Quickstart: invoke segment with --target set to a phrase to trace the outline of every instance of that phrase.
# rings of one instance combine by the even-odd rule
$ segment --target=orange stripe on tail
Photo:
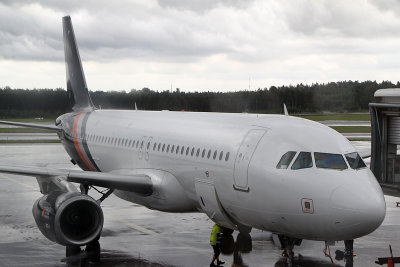
[[[83,155],[81,150],[79,146],[79,144],[77,138],[77,127],[79,119],[80,115],[81,117],[82,112],[79,112],[76,116],[74,121],[73,128],[73,140],[75,148],[83,162],[89,170],[94,171],[96,171],[87,161]]]

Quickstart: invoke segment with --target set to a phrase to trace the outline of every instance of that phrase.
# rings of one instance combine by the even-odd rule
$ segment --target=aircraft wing
[[[90,185],[105,187],[112,189],[116,189],[138,193],[143,194],[147,194],[152,193],[152,185],[151,178],[146,175],[135,174],[129,175],[124,175],[105,172],[92,172],[86,171],[64,170],[53,169],[37,167],[17,166],[8,166],[0,165],[0,172],[5,173],[16,174],[42,178],[51,177],[64,177],[68,182],[83,183]]]
[[[0,121],[0,124],[4,124],[18,126],[24,127],[35,128],[43,129],[57,131],[62,130],[56,126],[50,125],[41,124],[27,123],[16,122],[8,121]]]

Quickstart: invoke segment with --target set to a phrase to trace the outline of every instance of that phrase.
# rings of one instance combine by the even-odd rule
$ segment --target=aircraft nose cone
[[[377,229],[381,224],[385,217],[386,211],[386,203],[382,192],[378,184],[372,186],[368,186],[364,184],[352,189],[344,186],[340,186],[334,190],[330,198],[331,208],[331,220],[337,233],[341,237],[340,240],[353,239],[366,235]]]

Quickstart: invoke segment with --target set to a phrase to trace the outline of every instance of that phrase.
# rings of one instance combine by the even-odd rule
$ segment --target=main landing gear
[[[87,261],[90,263],[95,263],[100,261],[100,244],[98,240],[94,240],[96,241],[93,241],[87,245],[85,250],[82,250],[80,246],[66,246],[66,261],[68,265],[68,266],[72,267],[73,266],[84,266]]]
[[[95,263],[100,261],[100,245],[99,241],[100,237],[99,235],[96,239],[87,244],[84,250],[79,246],[66,246],[66,261],[69,266],[84,266],[85,261],[89,261],[89,263]],[[94,187],[86,184],[81,184],[80,187],[81,193],[88,195],[89,189],[93,189],[102,195],[97,201],[99,205],[103,201],[109,196],[113,193],[114,189],[108,189],[101,191]]]
[[[278,235],[282,250],[283,250],[282,255],[282,256],[286,258],[286,262],[288,266],[288,267],[292,267],[293,265],[294,254],[293,250],[295,245],[297,246],[301,245],[302,240],[301,239],[293,238],[282,235]]]

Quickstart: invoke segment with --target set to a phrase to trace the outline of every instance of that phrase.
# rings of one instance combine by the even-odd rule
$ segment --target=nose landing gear
[[[335,251],[336,256],[335,257],[336,260],[340,261],[344,259],[345,261],[345,266],[348,267],[352,267],[353,265],[354,260],[353,257],[355,256],[353,250],[353,248],[354,240],[345,240],[344,242],[345,246],[345,250],[343,251],[339,250]]]

